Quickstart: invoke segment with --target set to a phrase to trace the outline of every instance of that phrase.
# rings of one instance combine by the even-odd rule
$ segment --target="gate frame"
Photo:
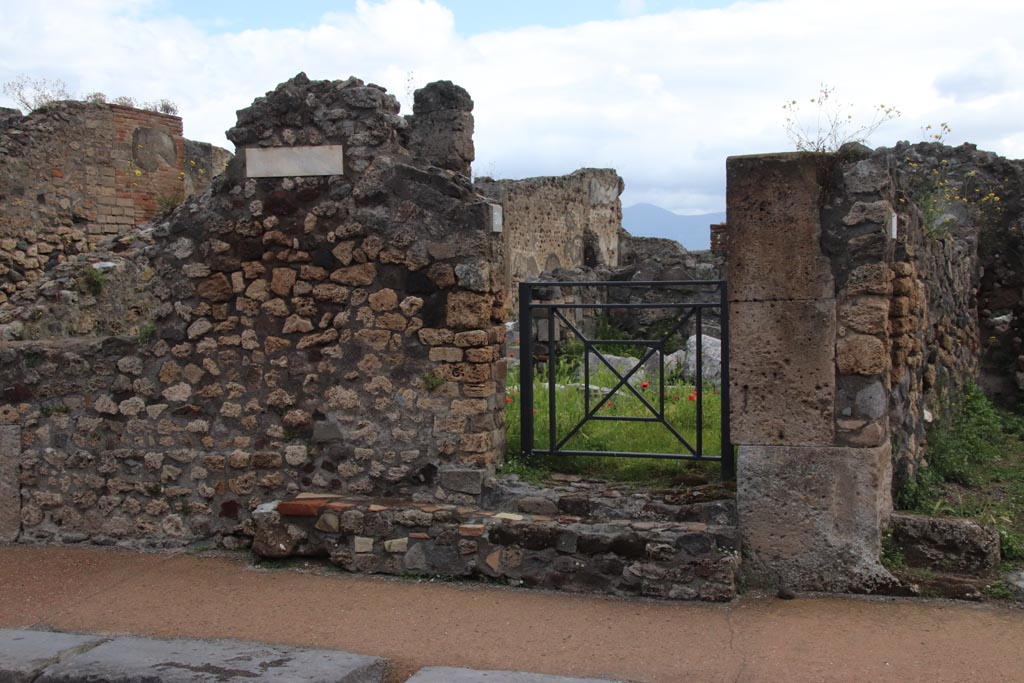
[[[725,280],[688,280],[684,281],[607,281],[521,282],[518,287],[520,339],[520,420],[522,453],[561,456],[602,456],[702,461],[721,461],[721,479],[730,481],[736,479],[736,464],[730,429],[729,340],[727,284]],[[656,339],[589,340],[558,309],[675,308],[688,311],[660,344],[695,315],[697,342],[696,346],[697,428],[696,448],[692,447],[664,418],[664,350],[655,345],[624,375],[611,368],[619,381],[598,403],[598,407],[625,386],[640,398],[653,413],[654,417],[596,417],[596,408],[589,410],[579,423],[558,443],[555,439],[555,372],[557,353],[555,349],[555,320],[556,316],[584,343],[585,363],[585,405],[589,406],[589,355],[594,342],[607,344],[622,343],[652,344]],[[565,451],[560,448],[590,419],[613,421],[646,421],[664,424],[692,454],[671,454],[582,451]],[[570,303],[533,303],[533,290],[540,287],[590,287],[607,288],[612,287],[657,287],[674,286],[716,288],[720,296],[719,303]],[[722,354],[721,362],[720,417],[721,453],[715,457],[702,454],[703,419],[702,312],[705,308],[719,308]],[[533,310],[547,309],[548,340],[549,444],[546,450],[534,449],[533,386]],[[630,384],[631,378],[656,352],[660,353],[659,372],[662,392],[657,412]],[[610,364],[596,348],[594,352],[610,369]]]

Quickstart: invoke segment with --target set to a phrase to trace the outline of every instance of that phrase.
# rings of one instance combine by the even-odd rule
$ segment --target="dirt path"
[[[857,681],[912,683],[1024,682],[1024,610],[944,602],[815,598],[782,601],[772,598],[745,598],[728,606],[629,600],[508,589],[472,584],[421,583],[383,578],[252,569],[247,554],[207,557],[80,548],[0,547],[0,627],[48,627],[71,631],[142,634],[163,637],[219,637],[341,649],[386,657],[396,663],[398,681],[422,666],[442,665],[622,679],[654,683]]]

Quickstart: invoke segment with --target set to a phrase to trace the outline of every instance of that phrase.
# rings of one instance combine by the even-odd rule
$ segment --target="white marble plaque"
[[[342,175],[344,171],[344,166],[342,145],[322,145],[315,146],[258,148],[254,147],[245,149],[246,168],[247,177],[280,177]]]
[[[490,204],[491,216],[491,229],[493,233],[499,233],[503,232],[503,208],[501,204]]]

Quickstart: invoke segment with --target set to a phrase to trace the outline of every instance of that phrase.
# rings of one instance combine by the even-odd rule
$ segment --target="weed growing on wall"
[[[881,103],[874,108],[871,119],[866,122],[859,122],[852,113],[853,105],[839,101],[835,95],[835,87],[822,84],[817,95],[809,99],[810,113],[802,109],[803,103],[795,98],[782,106],[786,113],[784,126],[787,136],[798,151],[821,153],[834,152],[849,142],[864,143],[882,124],[900,117],[899,109]]]
[[[23,74],[5,83],[2,88],[3,93],[13,99],[23,111],[30,112],[57,101],[76,100],[89,103],[102,104],[108,103],[123,106],[142,109],[168,115],[179,115],[179,109],[175,102],[167,98],[141,103],[134,98],[122,95],[108,100],[107,94],[96,91],[75,96],[62,79],[34,78]]]
[[[985,178],[979,175],[977,169],[963,169],[955,158],[944,157],[926,162],[907,156],[902,160],[910,174],[910,192],[920,211],[925,232],[930,238],[939,239],[949,236],[959,225],[997,225],[1002,215],[1002,198]],[[940,138],[951,129],[942,123],[943,131],[934,135]],[[904,196],[899,200],[902,205],[908,201]]]
[[[154,338],[157,329],[155,323],[150,321],[145,323],[141,326],[137,335],[137,343],[141,346],[146,344]]]
[[[102,271],[91,266],[89,266],[84,269],[80,278],[80,286],[82,290],[90,293],[95,296],[101,294],[107,283],[107,277]]]
[[[5,83],[2,88],[3,93],[12,98],[23,111],[30,112],[54,101],[74,99],[65,82],[60,79],[33,78],[23,74],[12,80]]]

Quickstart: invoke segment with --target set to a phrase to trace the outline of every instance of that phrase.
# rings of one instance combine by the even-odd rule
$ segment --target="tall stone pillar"
[[[821,157],[795,152],[788,154],[733,157],[727,160],[727,233],[731,342],[732,437],[738,448],[738,504],[744,556],[743,571],[751,585],[825,591],[871,591],[895,581],[879,563],[881,535],[891,508],[891,461],[889,445],[859,448],[836,445],[836,291],[831,262],[821,249]]]

